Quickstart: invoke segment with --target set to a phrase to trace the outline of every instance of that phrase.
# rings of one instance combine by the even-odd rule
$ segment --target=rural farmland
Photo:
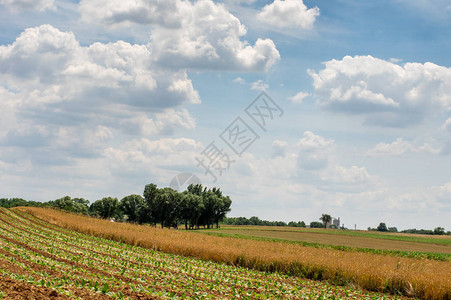
[[[231,265],[165,253],[102,238],[87,235],[55,226],[18,210],[1,209],[0,214],[1,225],[0,232],[0,257],[2,284],[2,297],[20,298],[29,292],[36,297],[46,298],[121,299],[218,299],[324,299],[332,297],[336,299],[392,299],[396,297],[337,286],[324,282],[303,279],[276,273],[261,272]],[[109,224],[113,227],[117,224]]]
[[[269,240],[300,242],[308,244],[339,246],[361,249],[383,250],[429,254],[438,258],[451,261],[451,236],[446,235],[442,236],[430,236],[410,234],[392,233],[383,233],[363,231],[342,230],[306,229],[285,227],[279,228],[275,227],[253,226],[222,226],[222,228],[211,230],[203,231],[203,233],[214,234],[221,236],[232,236],[246,238],[259,238]]]
[[[449,299],[451,290],[451,265],[449,261],[419,258],[409,258],[324,248],[307,247],[297,244],[205,235],[196,232],[157,228],[146,226],[112,222],[45,208],[24,207],[10,210],[2,209],[0,216],[2,221],[1,237],[2,247],[3,276],[42,287],[52,288],[69,297],[83,297],[80,292],[117,298],[129,296],[133,299],[143,297],[175,298],[219,298],[272,299],[276,298],[313,299],[333,297],[337,299],[375,299],[405,296],[426,299]]]

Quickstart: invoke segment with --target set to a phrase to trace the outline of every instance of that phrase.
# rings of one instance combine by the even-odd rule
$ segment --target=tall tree
[[[120,204],[120,208],[124,214],[126,214],[129,222],[138,222],[139,220],[140,212],[144,205],[144,199],[141,195],[132,194],[121,199]]]
[[[322,215],[319,219],[323,222],[324,226],[324,228],[327,228],[327,224],[331,222],[332,221],[332,217],[328,214],[322,214]]]
[[[198,224],[198,222],[204,208],[202,198],[201,196],[190,193],[186,191],[182,193],[182,198],[180,210],[180,216],[185,225],[185,229],[191,229]]]
[[[232,202],[229,196],[222,196],[222,192],[220,197],[217,197],[217,201],[215,206],[213,220],[216,225],[216,228],[219,228],[219,222],[223,220],[223,219],[226,215],[231,209],[230,207]]]
[[[382,231],[384,232],[388,231],[387,227],[385,223],[380,223],[378,227],[377,228],[378,231]]]
[[[139,223],[149,223],[154,225],[158,222],[158,218],[156,214],[158,213],[158,208],[156,203],[157,199],[157,195],[159,192],[159,190],[155,184],[152,183],[145,186],[144,193],[143,192],[144,200],[144,204],[140,212],[139,217]]]
[[[90,209],[92,213],[97,215],[105,219],[112,218],[116,213],[119,206],[119,202],[117,198],[107,197],[105,197],[100,200],[95,201],[91,206]]]

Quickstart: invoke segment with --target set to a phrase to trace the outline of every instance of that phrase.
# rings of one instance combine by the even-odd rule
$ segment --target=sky
[[[451,231],[451,4],[446,0],[234,0],[212,1],[164,0],[0,0],[0,197],[21,197],[28,200],[49,201],[68,195],[93,201],[108,196],[120,198],[130,194],[142,194],[145,185],[151,183],[166,188],[174,178],[184,179],[183,173],[194,174],[207,187],[220,187],[233,201],[230,216],[257,216],[262,219],[289,221],[318,221],[323,212],[340,218],[345,227],[365,229],[385,222],[389,227],[434,229],[437,225]]]

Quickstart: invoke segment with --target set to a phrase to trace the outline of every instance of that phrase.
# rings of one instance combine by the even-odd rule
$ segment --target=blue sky
[[[258,216],[263,219],[316,221],[324,212],[340,218],[347,228],[376,226],[381,222],[403,229],[444,227],[451,231],[451,70],[451,6],[448,1],[405,0],[377,1],[337,0],[303,1],[295,0],[255,1],[251,0],[197,1],[178,0],[158,1],[89,0],[77,1],[41,0],[0,0],[0,135],[0,196],[45,201],[68,195],[95,200],[105,196],[121,197],[134,193],[141,194],[145,184],[152,182],[165,187],[179,172],[195,173],[206,186],[220,186],[233,200],[231,216]],[[262,111],[278,106],[281,110],[264,118],[264,131],[244,110],[264,91],[274,102],[255,102]],[[243,133],[246,125],[259,137],[251,144],[245,144],[252,132]],[[235,153],[229,144],[240,149]]]

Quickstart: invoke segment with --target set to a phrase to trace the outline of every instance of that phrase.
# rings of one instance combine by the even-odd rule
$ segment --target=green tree
[[[322,214],[322,216],[318,219],[321,220],[324,225],[324,228],[327,228],[327,224],[331,222],[332,221],[332,217],[328,214]]]
[[[441,227],[436,227],[433,232],[435,236],[436,235],[444,235],[445,233],[445,229]]]
[[[213,220],[216,225],[216,228],[219,228],[219,222],[223,220],[225,217],[227,213],[231,211],[231,204],[232,202],[229,196],[222,196],[217,198],[217,204],[216,202],[214,213]]]
[[[377,226],[377,230],[383,232],[387,232],[388,230],[388,229],[385,223],[380,223],[378,227]]]
[[[218,201],[219,201],[217,194],[216,194],[210,190],[206,192],[202,195],[204,209],[199,219],[199,224],[197,225],[207,226],[207,228],[210,228],[214,221],[214,216]]]
[[[185,229],[193,229],[198,223],[200,217],[204,208],[202,198],[201,196],[190,193],[186,191],[182,193],[182,198],[180,208],[180,217],[185,225]]]
[[[92,214],[97,215],[105,219],[111,218],[115,215],[117,211],[119,206],[119,202],[117,198],[107,197],[105,197],[100,200],[95,201],[92,205],[91,204],[90,210]]]
[[[156,199],[159,190],[155,184],[152,183],[145,186],[144,193],[143,192],[144,200],[144,204],[140,212],[139,217],[139,223],[148,223],[156,225],[158,217],[157,218],[158,209],[157,202],[156,204],[157,198]]]
[[[120,209],[128,218],[127,220],[130,222],[138,222],[139,220],[141,208],[142,210],[144,206],[144,199],[141,195],[132,194],[121,199],[120,204]]]
[[[321,228],[323,227],[323,223],[314,221],[315,222],[311,222],[310,224],[310,228]]]

